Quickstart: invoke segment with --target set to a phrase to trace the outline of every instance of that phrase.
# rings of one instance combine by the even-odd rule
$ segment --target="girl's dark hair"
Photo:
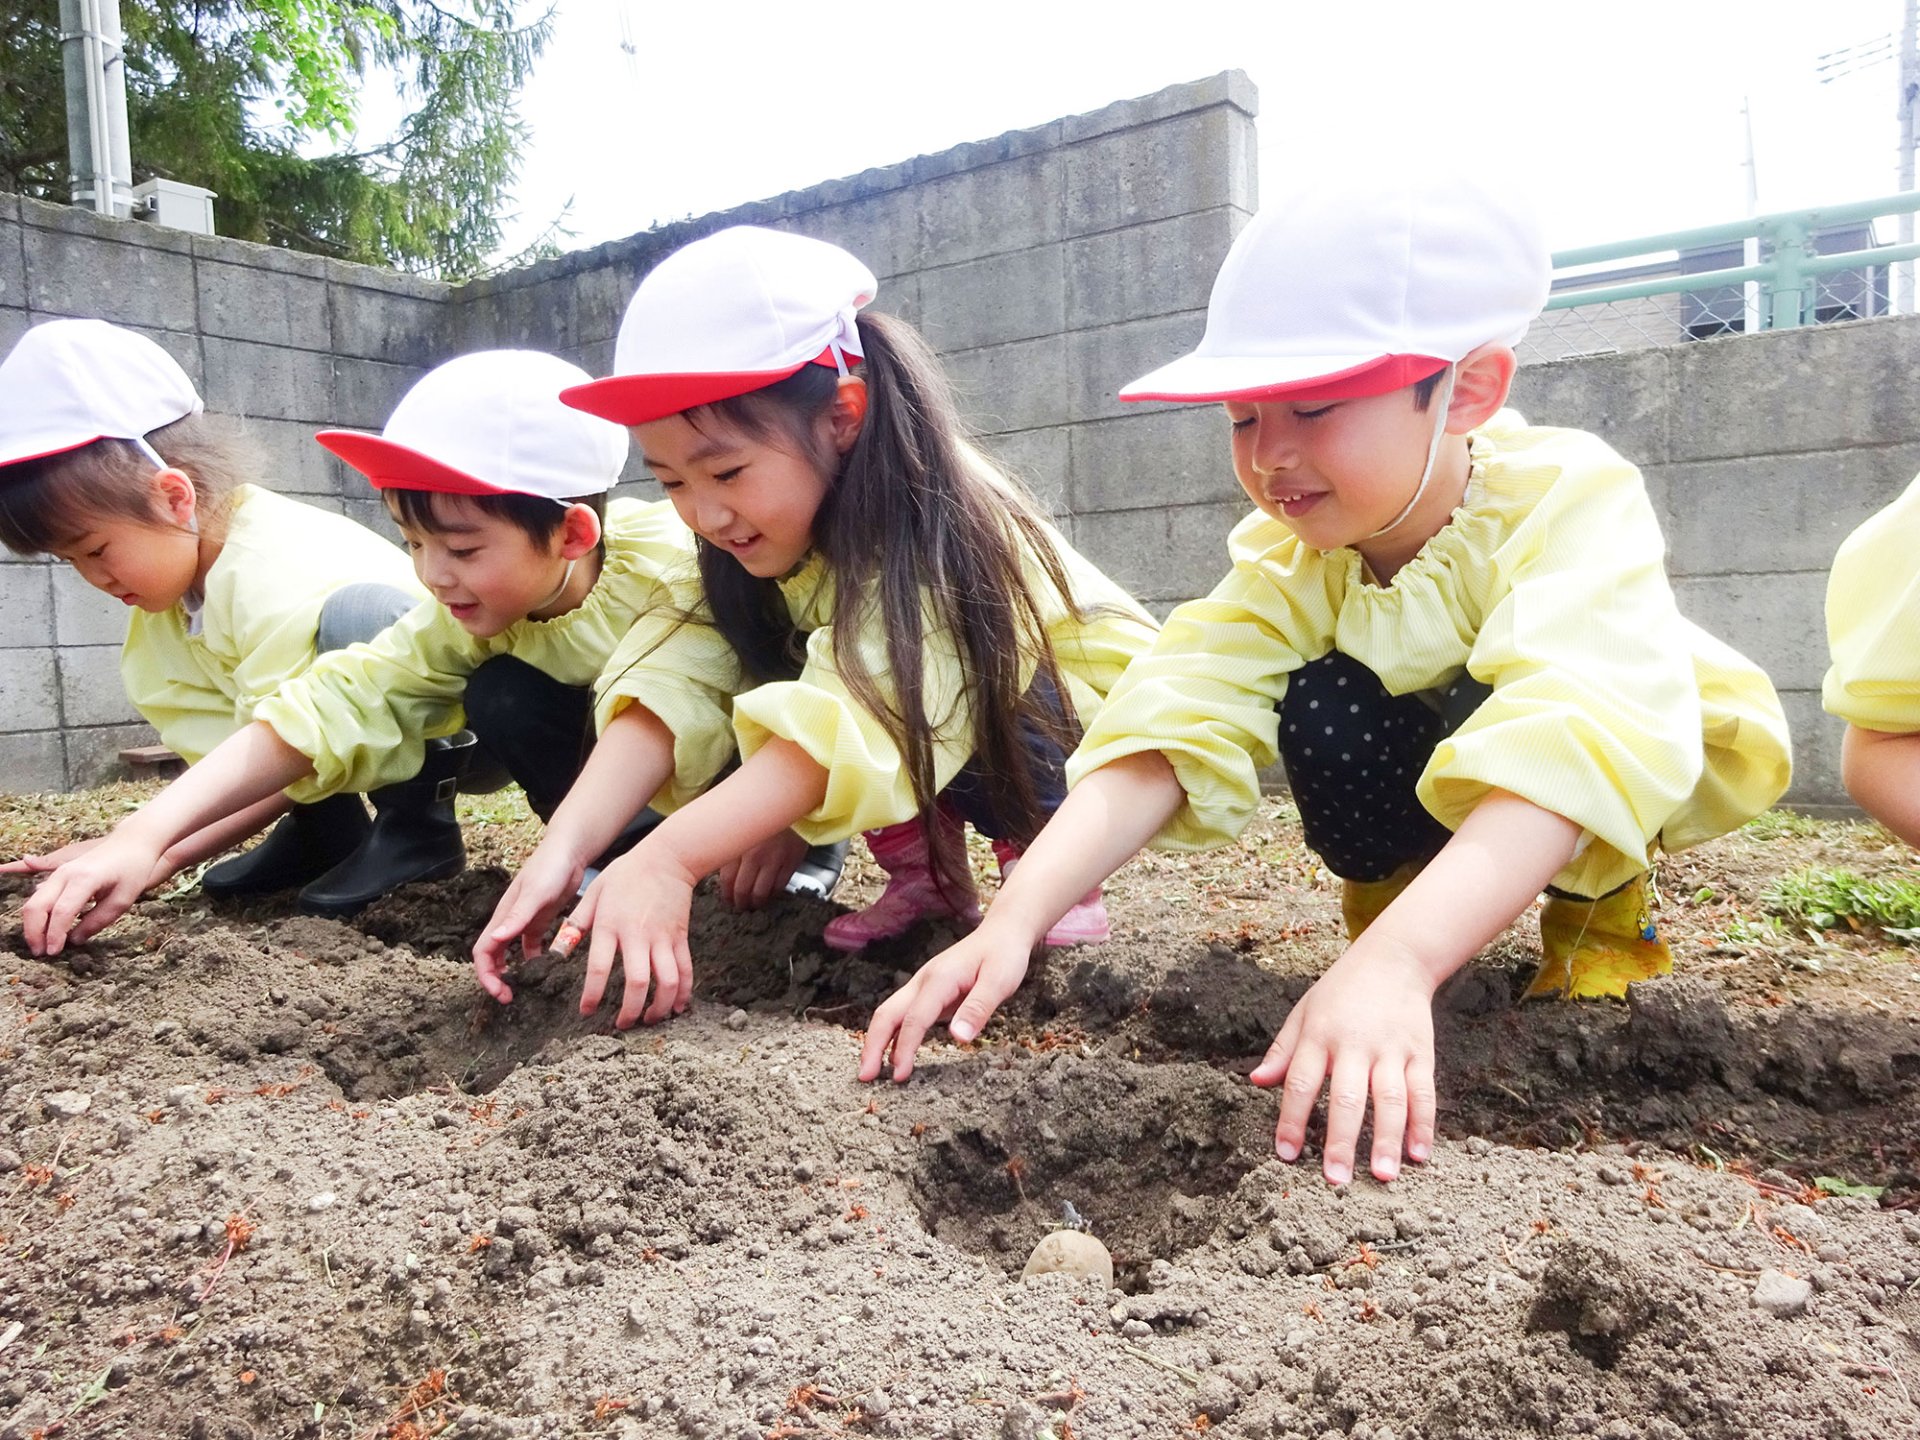
[[[460,495],[461,499],[488,516],[502,519],[529,536],[538,545],[548,545],[562,527],[567,507],[577,504],[588,506],[604,524],[607,498],[604,492],[559,501],[525,494],[485,495]],[[389,512],[400,525],[432,534],[444,531],[451,524],[436,508],[441,492],[389,487],[381,491]]]
[[[759,439],[776,436],[833,479],[812,524],[813,544],[835,577],[830,624],[846,642],[835,648],[839,675],[857,701],[879,721],[902,755],[930,842],[936,789],[931,734],[956,717],[926,714],[922,685],[928,630],[950,635],[966,682],[974,767],[983,775],[989,803],[1020,843],[1030,842],[1046,820],[1034,780],[1034,731],[1070,752],[1079,736],[1035,586],[1050,585],[1072,616],[1085,620],[1046,522],[1031,496],[1012,478],[990,472],[971,448],[944,375],[927,343],[905,322],[869,311],[858,319],[869,405],[858,438],[843,457],[821,441],[818,421],[835,398],[838,375],[813,363],[777,384],[686,413],[697,429],[711,416]],[[765,682],[799,675],[805,638],[796,633],[775,580],[752,576],[734,557],[702,540],[698,562],[715,622],[755,678]],[[885,643],[885,676],[877,675],[852,639],[877,616]],[[1023,682],[1021,656],[1035,657],[1035,672]]]
[[[19,555],[50,553],[72,542],[100,520],[125,519],[161,524],[152,493],[153,461],[127,440],[101,439],[62,453],[0,467],[0,543]],[[146,440],[168,465],[185,473],[196,491],[198,524],[203,535],[224,536],[233,489],[261,471],[256,451],[231,421],[202,413],[190,415],[147,434]]]

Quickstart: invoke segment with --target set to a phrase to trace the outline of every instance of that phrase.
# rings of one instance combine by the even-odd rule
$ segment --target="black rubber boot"
[[[309,805],[300,805],[279,820],[263,841],[237,857],[214,864],[202,874],[201,892],[215,899],[255,895],[306,884],[354,853],[370,832],[371,824],[359,795],[342,793]]]
[[[454,806],[459,781],[476,743],[471,731],[428,743],[422,769],[411,779],[371,793],[376,817],[363,843],[352,854],[300,891],[299,908],[308,913],[335,916],[351,915],[379,897],[407,883],[443,878],[464,868],[466,855]]]
[[[787,883],[785,893],[812,895],[822,899],[829,899],[841,876],[849,848],[850,840],[810,848]]]

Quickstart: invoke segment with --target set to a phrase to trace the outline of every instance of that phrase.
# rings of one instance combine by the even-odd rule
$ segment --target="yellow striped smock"
[[[1592,838],[1554,883],[1574,894],[1601,895],[1645,868],[1650,841],[1678,850],[1732,829],[1770,805],[1785,789],[1792,767],[1785,719],[1771,683],[1758,667],[1681,616],[1665,573],[1663,538],[1637,469],[1587,432],[1527,426],[1517,413],[1503,410],[1470,438],[1470,481],[1454,517],[1384,586],[1370,581],[1357,550],[1314,551],[1279,521],[1256,512],[1228,540],[1233,569],[1209,596],[1176,608],[1152,651],[1128,669],[1068,766],[1069,782],[1132,752],[1166,753],[1186,793],[1186,802],[1155,842],[1165,849],[1204,849],[1231,841],[1250,819],[1258,800],[1257,770],[1277,759],[1277,708],[1293,670],[1336,649],[1371,668],[1394,695],[1445,688],[1465,672],[1493,688],[1489,699],[1435,750],[1417,784],[1422,804],[1452,829],[1493,789],[1511,792],[1579,824]]]
[[[1853,725],[1877,731],[1902,734],[1920,731],[1920,477],[1915,478],[1900,497],[1863,523],[1842,545],[1829,576],[1825,614],[1832,662],[1823,685],[1823,708]]]

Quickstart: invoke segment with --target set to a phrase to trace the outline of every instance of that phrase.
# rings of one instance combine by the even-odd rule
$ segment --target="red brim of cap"
[[[1417,355],[1386,355],[1340,370],[1266,385],[1222,390],[1122,392],[1122,401],[1223,402],[1257,403],[1269,401],[1313,402],[1365,398],[1401,389],[1439,373],[1452,362],[1440,358]]]
[[[102,435],[96,435],[89,438],[61,443],[50,448],[37,450],[27,454],[0,456],[0,469],[70,452],[106,439],[121,438]]]
[[[559,397],[564,404],[615,423],[629,426],[643,424],[770,386],[799,372],[807,363],[836,367],[835,351],[830,347],[811,361],[770,371],[617,375],[564,390]],[[859,365],[861,357],[843,351],[847,366]]]
[[[564,390],[559,397],[563,403],[597,417],[626,426],[644,424],[694,408],[758,390],[797,373],[803,367],[798,365],[778,370],[761,372],[667,374],[614,376]]]
[[[335,430],[316,433],[315,440],[364,476],[378,489],[407,489],[469,495],[498,495],[519,493],[494,486],[416,450],[371,433]]]

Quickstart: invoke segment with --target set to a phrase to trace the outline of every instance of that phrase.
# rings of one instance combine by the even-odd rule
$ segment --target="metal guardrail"
[[[1849,228],[1865,231],[1875,218],[1920,212],[1920,191],[1815,209],[1762,215],[1738,221],[1556,252],[1554,293],[1521,350],[1523,360],[1539,360],[1676,343],[1725,333],[1782,328],[1889,313],[1888,282],[1892,266],[1920,259],[1920,242],[1820,253],[1820,243],[1842,237]],[[1689,272],[1686,260],[1736,245],[1758,260]],[[1621,262],[1613,272],[1574,273],[1610,262]]]

